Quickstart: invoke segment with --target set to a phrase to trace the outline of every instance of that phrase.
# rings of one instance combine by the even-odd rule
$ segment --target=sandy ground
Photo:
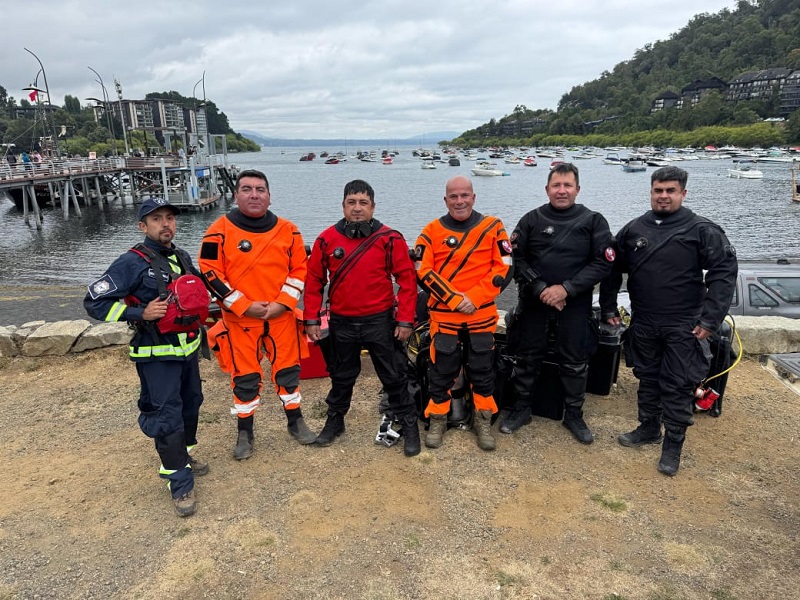
[[[635,426],[635,381],[625,367],[610,397],[589,396],[586,417],[597,438],[593,446],[580,446],[558,422],[537,418],[532,425],[510,436],[498,434],[497,452],[481,452],[470,431],[448,431],[443,447],[407,460],[399,447],[376,446],[378,381],[366,367],[343,438],[329,448],[301,447],[289,437],[278,401],[271,398],[257,415],[256,452],[252,459],[237,463],[231,453],[235,435],[227,380],[212,361],[202,361],[206,399],[201,416],[199,455],[210,462],[211,472],[197,482],[198,512],[182,520],[173,511],[152,444],[136,426],[137,378],[121,347],[64,357],[0,359],[0,598],[267,598],[290,599],[488,598],[707,599],[794,598],[800,586],[800,477],[797,466],[799,398],[751,361],[745,361],[731,374],[722,417],[699,414],[687,440],[681,472],[673,479],[656,472],[659,447],[622,448],[614,436]],[[326,380],[304,381],[305,415],[313,430],[321,428]]]

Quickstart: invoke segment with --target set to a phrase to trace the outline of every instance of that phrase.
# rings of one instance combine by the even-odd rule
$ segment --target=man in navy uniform
[[[189,452],[196,446],[199,411],[203,398],[197,353],[201,345],[200,322],[196,330],[179,333],[161,333],[155,323],[167,313],[168,300],[159,298],[159,285],[156,278],[166,276],[154,263],[135,251],[127,251],[115,260],[100,279],[90,285],[83,305],[90,316],[101,321],[128,321],[136,330],[130,343],[130,357],[135,363],[141,386],[138,404],[140,412],[138,422],[145,435],[154,439],[156,450],[161,460],[159,475],[167,480],[176,512],[181,518],[195,513],[194,476],[208,473],[208,465],[192,457]],[[138,227],[145,236],[143,243],[145,248],[163,258],[174,273],[196,273],[188,253],[172,244],[176,231],[176,219],[179,209],[161,198],[149,198],[140,205]]]

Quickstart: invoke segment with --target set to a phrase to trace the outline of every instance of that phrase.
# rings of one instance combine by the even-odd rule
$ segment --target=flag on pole
[[[39,91],[34,89],[29,93],[29,97],[31,102],[35,102],[37,98],[38,92]]]

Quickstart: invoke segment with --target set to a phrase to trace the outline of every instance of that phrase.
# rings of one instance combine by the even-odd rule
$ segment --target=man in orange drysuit
[[[302,444],[311,444],[316,438],[302,419],[299,383],[301,349],[306,347],[300,335],[294,311],[303,290],[307,266],[307,256],[301,235],[294,224],[269,212],[270,192],[266,176],[261,171],[245,170],[238,177],[234,196],[237,208],[215,221],[208,229],[202,241],[199,260],[200,270],[208,286],[222,308],[223,324],[211,343],[224,369],[229,367],[234,395],[233,413],[238,416],[238,432],[234,455],[237,461],[252,457],[254,412],[260,403],[262,382],[261,361],[265,355],[272,364],[272,379],[287,416],[289,433]]]
[[[476,197],[470,179],[458,175],[447,182],[444,200],[449,213],[425,226],[416,243],[415,256],[418,281],[429,294],[430,328],[431,337],[429,379],[429,400],[425,413],[431,420],[425,443],[430,449],[441,446],[450,408],[450,390],[463,367],[471,385],[475,412],[474,427],[479,448],[492,451],[497,445],[491,430],[491,416],[499,410],[493,398],[494,384],[493,358],[494,338],[498,316],[495,300],[512,276],[511,246],[502,222],[497,218],[483,215],[473,210]]]

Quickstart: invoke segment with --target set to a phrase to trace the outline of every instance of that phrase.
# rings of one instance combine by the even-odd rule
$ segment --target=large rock
[[[8,357],[17,356],[19,353],[19,349],[14,339],[13,334],[16,328],[0,327],[0,357]]]
[[[77,320],[73,321],[61,321],[44,324],[28,335],[22,347],[22,354],[26,356],[61,355],[67,354],[79,336],[92,324],[87,320]]]
[[[80,337],[72,348],[72,352],[80,352],[112,345],[125,345],[129,344],[132,334],[131,330],[126,322],[105,322],[93,325]]]
[[[739,316],[735,320],[736,328],[742,343],[744,354],[755,355],[781,353],[800,352],[800,319],[792,319],[783,317],[765,316],[761,317]],[[734,338],[734,349],[738,351],[738,345]]]

